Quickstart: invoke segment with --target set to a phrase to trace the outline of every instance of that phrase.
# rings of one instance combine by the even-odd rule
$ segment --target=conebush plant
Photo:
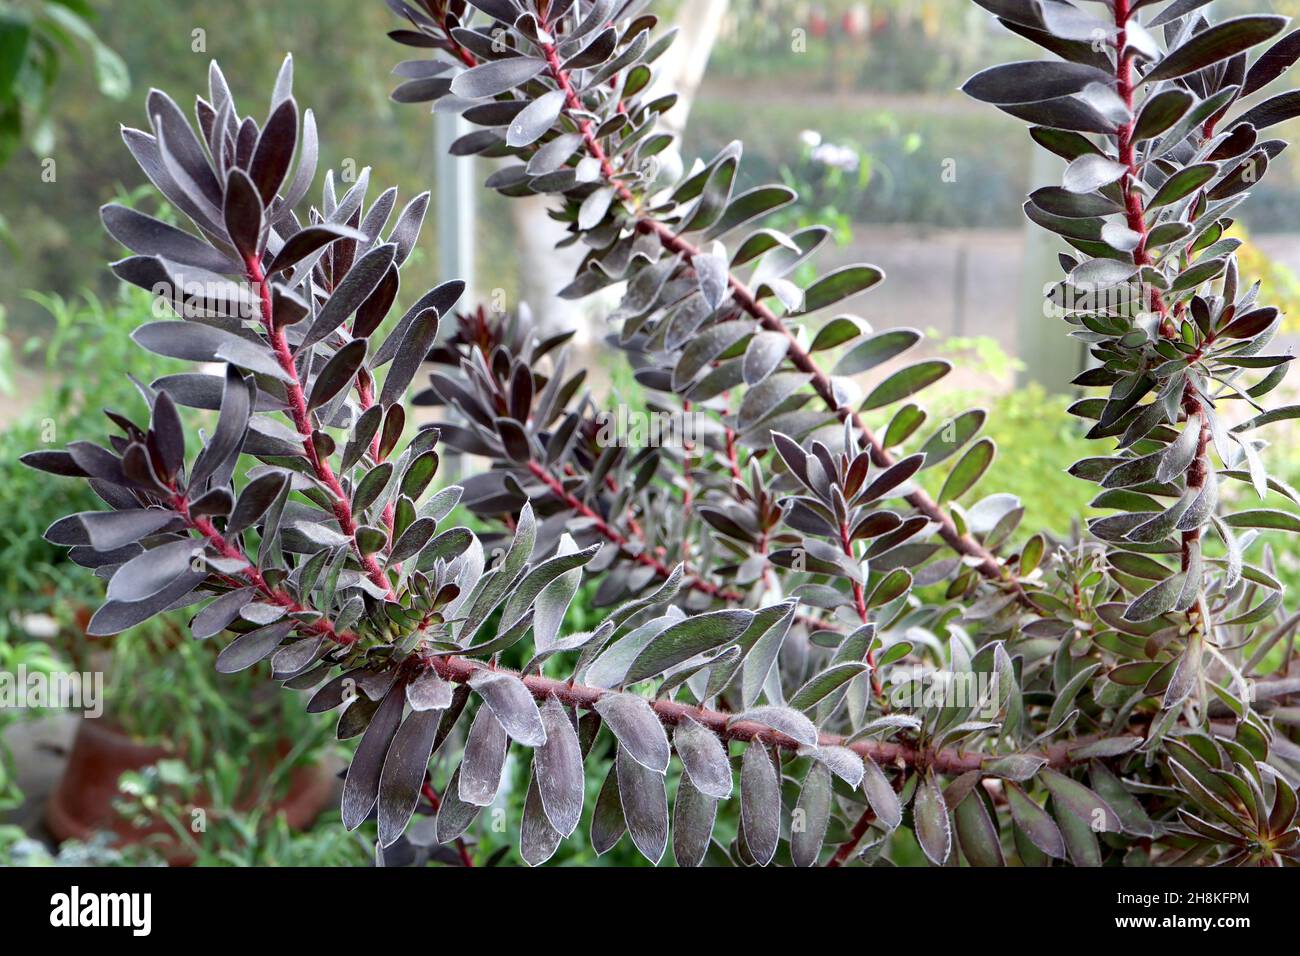
[[[981,0],[1009,26],[1056,56],[981,72],[964,89],[1032,123],[1036,142],[1067,160],[1062,186],[1036,191],[1025,211],[1071,245],[1053,302],[1096,361],[1077,380],[1096,453],[1064,468],[1101,486],[1079,541],[1021,532],[1019,499],[979,485],[997,452],[979,407],[930,418],[921,395],[952,370],[904,326],[875,331],[840,305],[884,279],[870,264],[804,277],[831,230],[814,225],[786,234],[761,223],[796,197],[784,184],[735,191],[741,143],[672,175],[673,137],[658,125],[676,97],[655,84],[654,63],[671,41],[637,0],[392,0],[407,23],[392,36],[421,54],[398,65],[394,100],[460,113],[473,128],[452,150],[500,160],[485,185],[507,196],[544,196],[585,259],[562,297],[613,291],[609,346],[622,351],[646,397],[645,408],[598,406],[563,335],[541,336],[526,313],[457,306],[463,286],[451,279],[389,318],[428,200],[371,194],[366,173],[341,194],[329,173],[314,205],[317,125],[291,94],[292,62],[279,74],[265,119],[242,115],[215,64],[193,126],[165,93],[148,96],[149,131],[126,129],[124,140],[153,184],[193,225],[184,231],[110,204],[104,224],[131,252],[113,271],[158,295],[169,315],[133,332],[143,349],[224,369],[178,373],[139,385],[147,415],[110,411],[111,437],[28,454],[28,465],[88,482],[109,508],[65,517],[48,534],[108,584],[89,631],[110,635],[169,608],[190,608],[195,639],[229,635],[216,668],[233,673],[267,661],[274,680],[311,694],[308,711],[339,710],[338,737],[359,739],[343,788],[342,825],[353,830],[375,815],[379,859],[403,860],[406,843],[444,847],[436,859],[482,864],[472,824],[497,799],[510,756],[529,761],[518,848],[527,864],[543,864],[580,825],[598,855],[626,837],[646,859],[688,865],[866,865],[891,862],[915,845],[932,865],[1295,864],[1297,750],[1278,703],[1294,691],[1283,594],[1266,547],[1272,534],[1300,531],[1292,489],[1267,475],[1261,428],[1297,411],[1261,405],[1290,362],[1267,347],[1280,318],[1236,271],[1229,213],[1285,144],[1256,134],[1300,110],[1290,93],[1238,109],[1300,54],[1291,36],[1251,59],[1285,24],[1271,15],[1208,24],[1196,2]],[[436,488],[440,453],[462,452],[476,469],[456,486]],[[1218,487],[1247,484],[1265,501],[1247,510],[1221,510]],[[564,617],[585,580],[596,625],[573,632]],[[406,396],[416,378],[438,421],[417,426]],[[495,530],[477,535],[446,520],[458,503]],[[179,406],[216,413],[209,432],[187,431]],[[1260,670],[1280,642],[1282,672]]]

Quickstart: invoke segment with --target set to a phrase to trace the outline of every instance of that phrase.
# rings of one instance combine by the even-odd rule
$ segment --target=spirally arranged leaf
[[[779,779],[771,757],[762,743],[752,742],[747,746],[742,762],[741,785],[741,822],[746,844],[755,861],[761,865],[770,863],[776,852],[780,831],[780,800]]]
[[[673,735],[673,744],[685,770],[695,789],[703,795],[716,800],[724,800],[730,797],[733,785],[731,768],[724,745],[718,736],[688,716],[678,722]]]
[[[631,694],[610,693],[601,697],[594,705],[596,711],[610,728],[630,757],[655,773],[662,774],[667,770],[670,757],[670,749],[667,735],[659,718],[646,700]]]
[[[977,785],[975,790],[966,796],[953,811],[955,827],[962,852],[973,867],[997,867],[1005,865],[997,827],[986,807]]]
[[[501,726],[511,738],[527,746],[540,746],[546,742],[546,733],[541,715],[531,693],[518,677],[507,672],[484,669],[475,672],[468,681],[469,685],[481,696]]]
[[[664,777],[632,757],[624,747],[619,746],[616,760],[619,796],[627,829],[638,851],[653,864],[657,864],[662,857],[667,845],[668,835],[668,811]]]
[[[432,750],[434,739],[441,717],[440,710],[413,711],[402,724],[394,736],[385,759],[379,783],[378,806],[378,829],[381,846],[390,846],[401,836],[419,800],[424,777]]]
[[[495,716],[491,706],[480,706],[476,713],[467,737],[458,779],[458,795],[463,802],[478,806],[488,806],[493,802],[500,786],[508,747],[508,735]]]
[[[694,786],[690,777],[684,775],[680,780],[674,804],[672,827],[672,845],[674,861],[680,867],[696,867],[701,865],[707,853],[716,816],[717,799],[703,793]]]
[[[263,107],[239,108],[218,66],[188,112],[160,90],[146,96],[147,130],[123,129],[126,147],[182,228],[112,204],[100,216],[128,252],[110,270],[179,320],[134,322],[134,341],[156,357],[225,367],[137,375],[136,392],[106,409],[106,432],[21,456],[44,477],[85,481],[98,505],[50,523],[44,537],[107,587],[85,633],[115,635],[165,613],[186,613],[222,673],[257,671],[331,718],[355,754],[341,784],[344,828],[377,820],[376,864],[543,865],[581,825],[590,771],[606,775],[591,810],[590,845],[599,856],[629,835],[639,854],[685,866],[918,862],[947,866],[1287,865],[1300,859],[1289,725],[1294,647],[1281,536],[1300,532],[1299,493],[1274,471],[1300,407],[1264,404],[1286,388],[1285,316],[1235,227],[1288,143],[1265,132],[1300,115],[1300,90],[1266,90],[1300,59],[1300,30],[1278,40],[1282,17],[1249,15],[1215,23],[1223,5],[1194,0],[976,0],[980,8],[1047,56],[980,71],[965,90],[1030,125],[1031,140],[1060,161],[1057,181],[1033,190],[1019,212],[1065,242],[1043,299],[1082,394],[1068,408],[1093,450],[1065,470],[1099,487],[1078,530],[1031,528],[1036,502],[985,485],[996,471],[985,411],[921,394],[955,367],[925,348],[906,308],[831,314],[884,278],[877,266],[822,264],[838,230],[803,219],[825,196],[765,223],[763,217],[800,199],[790,187],[749,184],[739,141],[682,166],[670,119],[679,96],[655,74],[669,47],[643,2],[392,1],[396,41],[420,51],[395,69],[394,103],[424,103],[470,128],[449,150],[493,163],[484,185],[504,202],[524,197],[557,226],[578,270],[559,298],[611,295],[608,350],[623,353],[635,393],[629,406],[549,309],[460,303],[466,283],[453,279],[421,294],[406,281],[432,197],[371,186],[371,169],[327,174],[310,200],[321,152],[312,112],[300,109],[286,60]],[[31,76],[13,69],[35,34],[0,14],[0,96]],[[1066,441],[1046,441],[1009,464],[1063,470]],[[921,694],[965,675],[981,678],[977,702]],[[1024,392],[1030,418],[1050,436],[1055,398]],[[495,834],[506,803],[518,809],[516,858]],[[808,160],[839,183],[837,147],[821,144]],[[86,39],[67,3],[46,4],[67,34]],[[925,307],[945,290],[918,288]]]
[[[577,734],[564,708],[555,696],[549,696],[541,709],[541,718],[545,733],[545,742],[537,748],[534,757],[534,774],[541,802],[551,826],[563,836],[571,834],[578,824],[582,809],[584,793],[583,761]]]
[[[540,794],[539,782],[536,776],[530,776],[530,783],[526,794],[520,832],[520,855],[529,866],[539,866],[551,858],[565,837],[554,828],[545,812]]]
[[[832,800],[831,774],[824,764],[815,761],[810,766],[802,787],[795,812],[796,818],[792,824],[790,843],[792,859],[796,866],[812,866],[816,864],[824,842],[830,816]]]
[[[1171,79],[1203,68],[1249,48],[1278,33],[1286,24],[1286,18],[1275,16],[1243,16],[1219,23],[1195,35],[1164,57],[1144,78],[1149,82]]]
[[[917,786],[913,806],[916,837],[926,857],[933,865],[942,866],[946,864],[952,848],[952,837],[947,808],[943,794],[932,775],[927,774]]]
[[[344,825],[348,830],[356,829],[368,816],[378,797],[384,763],[400,722],[405,698],[403,689],[396,687],[388,691],[371,719],[350,765],[344,782],[342,802],[342,817]]]
[[[634,683],[659,673],[700,653],[720,647],[738,638],[753,620],[753,613],[745,610],[723,610],[693,616],[667,628],[651,640],[631,664],[624,678],[626,683]]]

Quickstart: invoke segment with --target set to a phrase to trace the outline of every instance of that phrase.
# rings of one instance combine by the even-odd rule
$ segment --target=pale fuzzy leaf
[[[717,801],[696,788],[686,774],[680,780],[674,806],[672,825],[672,844],[674,860],[679,867],[695,867],[701,865],[707,853],[716,815]]]
[[[616,762],[619,796],[627,829],[637,849],[653,864],[657,864],[662,857],[667,845],[668,833],[668,813],[665,780],[662,773],[649,769],[630,755],[626,748],[619,746]]]
[[[467,737],[459,775],[458,793],[462,801],[478,806],[487,806],[492,803],[500,786],[508,745],[507,733],[493,714],[491,707],[486,705],[479,708],[472,723]]]
[[[521,679],[515,675],[507,672],[484,669],[475,672],[467,682],[484,700],[506,732],[513,739],[524,745],[535,747],[545,743],[546,734],[539,711],[531,694]]]
[[[799,796],[791,826],[790,846],[792,859],[796,866],[815,866],[825,841],[832,803],[832,784],[830,771],[824,763],[814,761],[810,766]]]
[[[746,749],[742,762],[741,787],[741,821],[746,844],[755,861],[764,866],[770,863],[776,852],[780,833],[780,811],[781,805],[779,780],[775,766],[765,746],[758,742],[751,742]]]
[[[582,755],[577,735],[563,706],[554,696],[549,696],[540,711],[546,739],[534,754],[534,771],[540,799],[552,827],[563,836],[567,836],[575,830],[581,815],[584,793],[584,781]]]
[[[878,821],[892,831],[898,827],[902,819],[902,807],[898,796],[881,769],[875,762],[869,759],[862,760],[864,773],[862,784],[863,791]]]
[[[913,804],[916,837],[923,851],[932,864],[943,867],[947,862],[951,851],[952,837],[947,807],[942,793],[933,777],[927,774],[918,785]]]
[[[806,746],[816,746],[819,736],[816,726],[805,714],[791,708],[768,705],[749,709],[733,716],[728,721],[729,727],[744,722],[751,722],[768,726]]]
[[[633,759],[655,773],[662,774],[666,772],[670,757],[670,746],[664,727],[658,716],[646,700],[631,694],[610,693],[603,696],[593,706]]]
[[[702,794],[714,799],[726,799],[730,797],[733,784],[731,768],[724,743],[711,731],[688,716],[679,722],[674,730],[673,741],[680,759],[692,783]]]
[[[520,855],[529,866],[538,866],[550,859],[563,840],[563,836],[552,825],[544,810],[538,782],[535,776],[531,776],[525,802],[520,835]]]

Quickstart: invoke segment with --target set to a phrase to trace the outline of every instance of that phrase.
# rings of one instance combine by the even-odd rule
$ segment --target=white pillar
[[[475,237],[477,184],[473,180],[476,174],[476,163],[472,157],[453,157],[449,151],[451,144],[468,130],[468,125],[460,115],[437,112],[434,116],[434,143],[436,204],[440,281],[458,278],[465,282],[466,290],[458,305],[464,309],[476,307],[478,291],[475,279]]]

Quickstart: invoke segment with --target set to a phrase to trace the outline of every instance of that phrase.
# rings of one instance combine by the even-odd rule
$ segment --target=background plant
[[[921,334],[831,313],[883,278],[864,264],[795,283],[830,230],[812,227],[788,235],[756,223],[795,198],[783,185],[734,193],[740,144],[664,183],[657,157],[672,141],[655,126],[673,98],[653,88],[654,19],[617,0],[393,4],[411,23],[394,38],[435,55],[399,65],[398,102],[438,101],[479,127],[455,148],[507,159],[487,184],[503,193],[548,195],[588,252],[566,297],[627,283],[610,320],[650,408],[709,417],[705,433],[677,446],[612,443],[601,438],[602,410],[570,369],[563,335],[541,340],[523,311],[450,313],[460,289],[453,282],[386,325],[420,200],[385,232],[391,195],[366,204],[364,182],[339,199],[329,178],[317,209],[294,215],[312,178],[309,122],[300,136],[287,68],[265,124],[238,116],[219,70],[197,108],[201,140],[170,101],[150,98],[153,133],[125,137],[155,183],[203,238],[107,208],[109,229],[138,254],[115,265],[120,276],[160,290],[182,319],[143,326],[134,336],[145,348],[228,365],[225,376],[183,373],[148,390],[148,429],[120,416],[110,448],[78,442],[27,461],[56,473],[90,477],[114,507],[55,524],[49,535],[109,579],[108,601],[90,624],[104,634],[169,606],[211,600],[194,620],[197,635],[238,634],[217,659],[234,672],[266,659],[290,687],[315,688],[311,711],[341,708],[339,737],[361,736],[343,791],[343,822],[354,829],[376,808],[381,859],[404,859],[416,834],[405,830],[419,802],[447,859],[476,862],[470,825],[498,797],[513,742],[531,750],[521,857],[543,863],[583,821],[589,784],[603,772],[588,828],[594,851],[605,853],[624,836],[652,863],[669,844],[668,788],[674,784],[673,859],[683,865],[906,861],[914,847],[933,864],[1294,863],[1294,746],[1270,717],[1286,681],[1246,683],[1258,660],[1290,632],[1269,624],[1282,592],[1250,538],[1224,529],[1294,521],[1286,511],[1218,519],[1208,453],[1233,454],[1216,436],[1207,370],[1284,366],[1226,332],[1236,295],[1197,306],[1192,291],[1231,272],[1231,248],[1198,262],[1090,259],[1165,284],[1208,324],[1122,315],[1072,315],[1112,366],[1082,384],[1111,386],[1128,377],[1118,405],[1079,405],[1121,438],[1098,478],[1148,469],[1096,503],[1124,520],[1099,519],[1089,541],[1052,547],[1041,534],[1016,535],[1023,506],[1003,493],[977,498],[974,490],[996,455],[981,408],[934,423],[919,394],[950,371],[947,361],[912,358]],[[400,399],[426,354],[435,365],[421,402],[441,407],[441,420],[402,443],[406,413]],[[491,461],[459,486],[427,498],[438,444]],[[176,404],[220,410],[212,436],[190,465]],[[605,614],[592,631],[561,633],[584,571]],[[1046,61],[1051,83],[1124,87],[1126,33],[1113,79]],[[1028,90],[1023,68],[980,74],[967,90]],[[501,531],[438,530],[456,500]],[[924,693],[983,673],[967,698]],[[1174,402],[1141,404],[1159,369]],[[1150,526],[1152,536],[1128,548],[1110,530]],[[1202,548],[1201,528],[1215,527],[1225,555]],[[1078,116],[1086,104],[1046,106],[1047,116]],[[1172,518],[1146,501],[1188,501]],[[1167,320],[1187,348],[1158,340]],[[519,671],[501,665],[506,653],[523,655]]]

